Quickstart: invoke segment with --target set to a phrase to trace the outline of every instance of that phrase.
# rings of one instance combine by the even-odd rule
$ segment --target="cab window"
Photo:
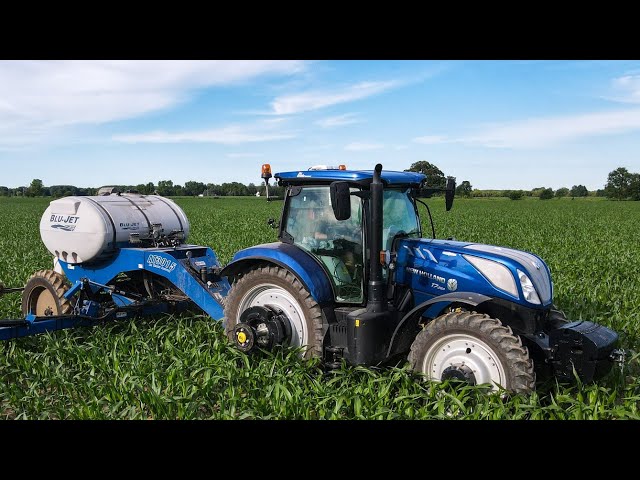
[[[362,203],[359,197],[351,196],[351,216],[348,220],[340,221],[336,219],[331,206],[329,186],[319,187],[303,187],[297,195],[288,198],[288,208],[284,229],[293,239],[293,243],[308,251],[318,258],[327,269],[335,290],[337,303],[361,303],[363,299],[363,243],[362,220]]]

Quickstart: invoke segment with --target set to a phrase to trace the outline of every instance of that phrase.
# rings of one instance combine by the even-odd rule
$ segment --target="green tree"
[[[573,185],[570,191],[570,196],[575,197],[584,197],[588,196],[588,192],[587,188],[583,185]]]
[[[247,187],[247,191],[248,195],[256,196],[255,195],[258,190],[258,187],[253,183],[249,183],[249,184]]]
[[[163,196],[173,196],[175,193],[175,189],[172,180],[162,180],[158,182],[158,187],[157,189],[158,195]]]
[[[533,189],[532,189],[530,193],[531,193],[531,196],[539,197],[541,194],[545,189],[545,187],[538,187]]]
[[[465,180],[460,185],[456,187],[456,195],[463,197],[467,197],[468,198],[472,196],[472,186],[469,181]]]
[[[541,191],[540,196],[539,195],[540,200],[547,200],[553,198],[554,194],[554,191],[550,188],[546,188]]]
[[[629,197],[633,200],[640,200],[640,174],[634,172],[631,177],[629,184]]]
[[[27,196],[34,197],[39,197],[43,195],[43,184],[42,180],[38,179],[33,179],[28,189],[27,190]]]
[[[197,196],[201,194],[205,191],[206,187],[204,183],[193,181],[187,181],[184,186],[184,195],[191,196]]]
[[[5,196],[9,196],[9,191],[8,187],[4,186],[0,186],[0,196],[7,197]]]
[[[608,178],[605,187],[605,192],[607,197],[619,200],[623,200],[629,196],[633,175],[625,167],[619,167],[608,174]]]
[[[416,172],[425,174],[427,178],[425,185],[426,188],[445,188],[446,184],[446,179],[444,173],[436,166],[426,161],[419,161],[412,164],[409,169],[406,169],[407,172]]]
[[[520,190],[510,190],[512,191],[508,191],[507,196],[512,200],[521,200],[523,196],[523,192]]]
[[[569,194],[569,189],[565,187],[563,187],[556,190],[555,195],[557,197],[567,197]]]

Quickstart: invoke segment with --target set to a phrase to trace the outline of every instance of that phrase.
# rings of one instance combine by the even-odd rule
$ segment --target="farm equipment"
[[[605,376],[622,357],[616,332],[587,320],[571,321],[552,304],[553,288],[549,267],[537,255],[513,249],[447,239],[436,239],[429,207],[419,199],[438,190],[425,188],[426,177],[420,173],[384,171],[378,164],[373,171],[349,171],[344,168],[316,167],[311,170],[277,173],[274,177],[286,190],[280,222],[269,221],[278,231],[278,241],[242,249],[223,269],[212,248],[187,244],[190,224],[180,206],[162,196],[108,193],[93,197],[68,197],[51,202],[40,223],[42,240],[54,257],[54,269],[35,273],[23,289],[22,319],[0,321],[0,340],[134,316],[179,311],[197,307],[215,320],[222,320],[229,340],[246,353],[282,346],[300,347],[303,357],[321,357],[327,368],[337,368],[344,362],[349,365],[383,365],[407,358],[412,368],[432,380],[458,380],[472,384],[488,384],[511,391],[526,392],[535,389],[536,373],[571,381],[576,375],[585,382]],[[433,238],[423,238],[418,205],[423,203],[431,221]],[[455,179],[449,178],[444,193],[447,212],[454,201]],[[267,189],[272,170],[268,164],[261,169]],[[11,292],[2,285],[0,294]]]

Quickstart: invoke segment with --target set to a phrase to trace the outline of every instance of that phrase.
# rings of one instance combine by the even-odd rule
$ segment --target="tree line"
[[[538,187],[531,190],[485,190],[473,189],[469,180],[464,180],[456,186],[456,196],[465,197],[507,197],[513,200],[518,200],[524,197],[536,197],[542,200],[546,200],[554,198],[570,197],[575,198],[591,196],[604,197],[617,200],[640,200],[640,174],[629,172],[625,167],[619,167],[608,174],[607,181],[604,188],[593,191],[589,191],[584,185],[574,185],[570,188],[564,187],[554,190],[548,187]],[[426,161],[420,161],[412,164],[410,168],[404,171],[417,172],[427,175],[426,188],[438,188],[443,189],[446,185],[446,176],[438,167]]]
[[[252,183],[246,185],[236,182],[218,184],[189,181],[182,185],[178,184],[174,185],[173,180],[160,180],[157,185],[151,182],[146,184],[130,185],[115,185],[115,191],[137,193],[148,195],[155,194],[168,197],[175,196],[210,196],[214,197],[231,196],[254,196],[258,193],[265,195],[265,186]],[[59,198],[69,196],[89,196],[96,195],[99,189],[90,187],[78,187],[71,185],[64,185],[44,186],[41,179],[34,179],[28,187],[9,188],[5,186],[0,186],[0,196],[48,197]],[[284,188],[270,185],[269,190],[271,196],[283,195]]]
[[[564,187],[555,190],[543,186],[528,190],[475,190],[469,180],[464,180],[456,186],[456,195],[462,197],[507,197],[513,200],[518,200],[524,197],[536,197],[542,200],[565,197],[580,197],[595,196],[618,200],[640,200],[640,174],[629,172],[625,167],[619,167],[608,174],[605,188],[590,192],[584,185],[574,185],[570,188]],[[163,196],[210,196],[214,197],[231,196],[254,196],[258,193],[265,195],[265,186],[252,183],[246,185],[236,182],[218,184],[189,181],[182,185],[174,184],[172,180],[160,180],[157,185],[151,182],[144,184],[115,186],[117,192],[132,192],[148,195],[155,194]],[[41,179],[34,179],[28,187],[9,188],[5,186],[0,186],[0,196],[50,197],[59,198],[67,196],[89,196],[97,194],[98,188],[64,185],[44,186]],[[446,176],[438,167],[426,161],[420,161],[412,164],[406,171],[424,173],[427,177],[426,188],[444,189],[446,185]],[[270,194],[274,196],[283,196],[285,188],[270,185]]]

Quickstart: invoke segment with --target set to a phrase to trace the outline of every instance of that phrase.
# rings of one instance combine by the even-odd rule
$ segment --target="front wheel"
[[[430,380],[441,381],[455,379],[464,381],[473,385],[490,384],[495,391],[500,387],[508,391],[524,394],[535,389],[535,375],[532,362],[527,349],[523,346],[520,338],[514,335],[510,327],[504,325],[498,320],[483,314],[462,311],[448,313],[431,321],[415,338],[408,359],[413,369],[423,374]]]
[[[307,289],[302,284],[292,273],[285,269],[274,265],[264,265],[253,269],[244,274],[234,283],[225,303],[226,331],[229,341],[236,341],[235,326],[239,323],[243,313],[251,307],[266,307],[284,317],[290,326],[290,333],[287,345],[293,347],[304,347],[304,357],[308,358],[322,355],[323,328],[322,311]]]

